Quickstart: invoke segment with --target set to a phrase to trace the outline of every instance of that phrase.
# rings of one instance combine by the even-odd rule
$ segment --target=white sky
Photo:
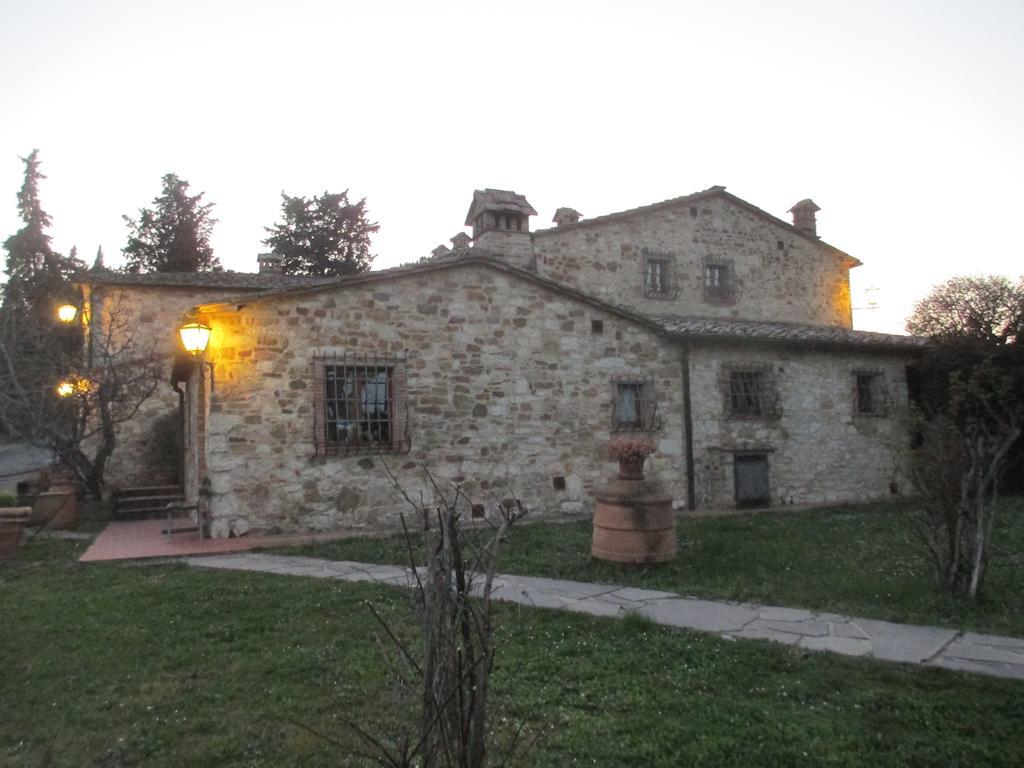
[[[910,308],[932,285],[956,273],[1024,273],[1014,222],[1020,218],[1024,167],[1024,1],[890,2],[484,2],[196,2],[3,0],[0,10],[0,239],[19,229],[14,200],[24,172],[19,158],[38,146],[47,180],[40,191],[58,251],[75,245],[89,262],[101,243],[112,266],[127,238],[122,214],[134,214],[158,194],[163,173],[176,172],[216,205],[215,251],[227,268],[254,272],[264,230],[278,219],[281,190],[298,196],[350,188],[382,225],[373,247],[379,268],[417,259],[460,230],[474,187],[510,188],[525,194],[540,213],[533,227],[547,227],[556,206],[569,205],[591,217],[719,185],[780,217],[801,197],[819,203],[819,235],[866,263],[852,272],[856,307],[870,283],[881,288],[880,311],[854,313],[857,328],[899,331]]]

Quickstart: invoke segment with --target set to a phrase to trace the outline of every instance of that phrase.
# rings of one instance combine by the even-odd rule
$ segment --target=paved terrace
[[[663,625],[713,633],[729,639],[762,639],[806,649],[950,669],[1024,680],[1024,639],[995,636],[935,627],[909,625],[789,608],[696,599],[665,592],[536,577],[501,575],[494,580],[494,599],[535,607],[559,609],[603,617],[619,617],[631,611]],[[411,568],[248,552],[181,558],[194,567],[243,571],[409,587],[414,583]]]

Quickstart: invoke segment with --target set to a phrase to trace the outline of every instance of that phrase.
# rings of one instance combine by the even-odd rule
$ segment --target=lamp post
[[[59,306],[57,310],[57,315],[59,320],[66,325],[70,325],[75,319],[78,313],[78,309],[75,305],[68,303],[64,303]]]
[[[212,332],[211,326],[197,319],[185,323],[179,327],[178,332],[183,347],[199,367],[201,374],[208,368],[210,372],[210,387],[213,392],[214,385],[213,363],[202,359],[210,340]]]
[[[183,347],[188,353],[197,358],[204,353],[208,345],[212,329],[209,325],[196,321],[184,324],[179,329],[179,334]]]

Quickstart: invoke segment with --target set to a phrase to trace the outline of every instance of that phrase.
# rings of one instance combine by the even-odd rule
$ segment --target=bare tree
[[[0,313],[0,421],[11,436],[34,445],[51,449],[93,495],[101,496],[104,488],[106,465],[116,446],[118,426],[130,420],[158,386],[163,368],[161,359],[155,353],[155,342],[140,335],[132,314],[117,297],[93,303],[92,314],[82,326],[57,327],[54,322],[6,309]],[[84,330],[84,339],[72,336]]]
[[[418,681],[419,720],[412,732],[386,739],[374,737],[364,727],[352,726],[376,761],[398,768],[415,765],[425,768],[481,768],[488,765],[502,765],[522,750],[528,750],[537,737],[525,743],[521,729],[505,747],[501,758],[495,757],[488,729],[490,677],[495,658],[494,627],[491,604],[500,546],[510,526],[527,514],[519,499],[493,500],[494,519],[487,518],[487,529],[468,532],[462,524],[462,514],[471,505],[459,484],[445,491],[424,468],[431,501],[412,497],[387,468],[388,475],[413,512],[415,527],[422,533],[423,565],[417,568],[414,538],[403,515],[402,520],[415,586],[415,608],[423,645],[418,657],[371,605],[370,609],[398,651],[400,669],[396,679]]]
[[[948,339],[972,340],[983,344],[999,346],[1016,343],[1024,330],[1024,277],[1016,285],[1004,276],[991,275],[987,276],[957,276],[933,288],[929,295],[917,303],[906,324],[907,329],[911,334]]]
[[[913,416],[912,428],[919,437],[918,445],[909,451],[908,469],[925,502],[917,527],[933,560],[937,583],[941,589],[973,599],[979,596],[987,569],[1000,470],[1010,450],[1019,438],[1024,424],[1024,402],[1014,392],[1020,385],[1013,374],[986,361],[968,372],[956,371],[951,374],[946,407],[928,412],[919,409]]]

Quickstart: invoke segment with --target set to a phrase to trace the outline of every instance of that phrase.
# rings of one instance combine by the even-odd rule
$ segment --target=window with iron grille
[[[620,431],[651,431],[660,427],[660,419],[658,415],[653,383],[651,379],[631,378],[620,378],[613,381],[613,429]]]
[[[405,450],[409,446],[403,410],[404,372],[401,358],[391,355],[344,355],[319,356],[314,359],[314,372],[317,378],[315,389],[315,441],[319,453],[361,453]]]
[[[781,408],[778,396],[767,369],[729,369],[726,384],[726,413],[734,418],[773,419],[781,416]]]
[[[887,414],[889,409],[889,399],[884,377],[880,372],[872,371],[856,371],[854,375],[854,414],[861,416],[883,416]]]
[[[735,302],[737,297],[736,283],[731,265],[723,262],[715,262],[709,261],[704,263],[704,294],[705,300],[711,303],[731,304]]]
[[[677,297],[675,269],[675,257],[674,253],[654,251],[645,247],[640,250],[643,261],[643,288],[644,296],[649,298],[670,299]]]

